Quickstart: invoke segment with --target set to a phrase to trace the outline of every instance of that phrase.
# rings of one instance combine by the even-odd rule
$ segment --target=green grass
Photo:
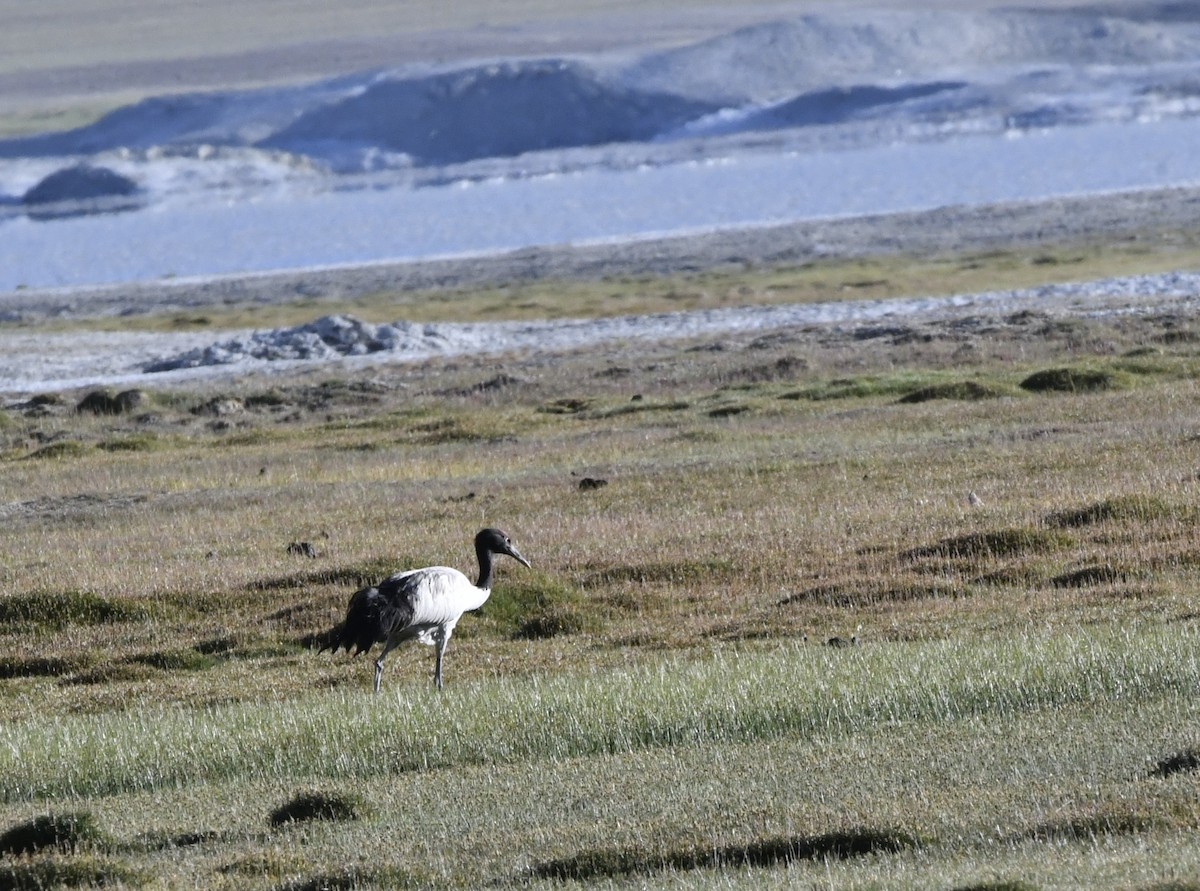
[[[697,661],[672,660],[642,670],[474,685],[441,702],[388,697],[386,710],[373,697],[357,693],[313,696],[275,704],[236,705],[203,711],[147,708],[118,716],[44,716],[0,731],[0,786],[9,802],[52,799],[65,795],[102,796],[167,789],[198,783],[328,777],[366,779],[398,773],[460,766],[616,754],[702,742],[740,744],[788,738],[842,737],[888,723],[941,723],[1106,702],[1183,697],[1200,682],[1195,633],[1178,630],[1133,634],[1054,636],[996,643],[883,646],[860,649],[851,660],[830,661],[825,651],[801,645],[759,653],[731,653]]]

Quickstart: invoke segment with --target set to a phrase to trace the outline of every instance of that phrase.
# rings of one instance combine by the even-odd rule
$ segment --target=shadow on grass
[[[0,891],[25,891],[29,889],[47,889],[77,887],[139,887],[150,881],[149,877],[123,864],[90,855],[68,857],[56,856],[0,865]]]
[[[0,658],[0,679],[12,679],[32,677],[56,677],[68,675],[86,668],[89,661],[83,657],[72,658],[54,657],[29,657],[5,656]]]
[[[1107,836],[1133,835],[1153,830],[1166,825],[1164,820],[1154,818],[1143,813],[1114,811],[1103,813],[1069,817],[1038,824],[1019,834],[1013,841],[1035,841],[1039,842],[1089,840]]]
[[[1071,544],[1071,539],[1063,532],[1024,527],[1003,530],[972,533],[943,540],[932,545],[911,549],[902,555],[910,560],[934,557],[956,559],[974,559],[1015,556],[1027,553],[1045,553]]]
[[[533,866],[529,873],[536,878],[584,881],[663,871],[706,869],[727,866],[768,867],[797,860],[845,859],[877,853],[895,853],[919,845],[915,838],[903,832],[865,828],[813,836],[781,836],[762,839],[743,845],[732,845],[716,848],[694,846],[680,849],[652,852],[637,847],[593,849]]]
[[[196,847],[201,845],[218,843],[228,841],[232,836],[228,834],[211,830],[200,830],[171,833],[161,832],[148,833],[138,836],[135,843],[128,847],[133,850],[146,852],[169,851],[175,849]]]
[[[372,869],[348,868],[341,872],[333,873],[323,873],[299,878],[277,886],[279,891],[339,891],[364,888],[421,889],[440,886],[431,876],[412,873],[398,868],[386,866]]]
[[[1200,770],[1200,748],[1191,748],[1175,753],[1159,760],[1155,766],[1150,772],[1151,776],[1165,778],[1180,773]]]
[[[148,617],[147,609],[125,600],[105,598],[88,592],[42,590],[13,595],[0,599],[0,624],[22,624],[57,629],[72,625],[96,625],[141,620]]]
[[[823,585],[786,595],[777,601],[777,606],[787,606],[793,604],[815,604],[844,608],[876,604],[901,603],[940,599],[957,600],[971,596],[973,592],[967,586],[950,584],[904,584],[883,588],[872,588],[869,583],[850,582]]]
[[[364,804],[358,796],[320,791],[301,792],[287,802],[274,809],[269,817],[270,825],[277,827],[294,823],[320,820],[331,821],[350,821],[359,819],[364,809]]]
[[[70,812],[38,816],[13,826],[0,835],[0,855],[25,854],[35,853],[47,849],[75,852],[82,847],[109,844],[109,839],[89,812]]]
[[[1107,564],[1084,567],[1055,576],[1049,580],[1051,585],[1058,588],[1080,588],[1104,585],[1123,584],[1135,580],[1139,574],[1132,571]]]
[[[1113,521],[1128,521],[1147,522],[1157,520],[1186,519],[1184,513],[1156,496],[1138,495],[1115,496],[1080,508],[1064,510],[1052,514],[1046,519],[1049,525],[1059,528],[1075,528]]]

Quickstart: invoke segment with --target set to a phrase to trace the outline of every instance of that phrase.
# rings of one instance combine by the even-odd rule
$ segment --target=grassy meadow
[[[612,344],[572,354],[466,357],[144,389],[120,405],[79,392],[47,393],[0,410],[0,887],[332,889],[351,888],[1200,888],[1200,497],[1200,319],[1148,312],[1094,317],[1025,312],[950,322],[898,320],[849,329],[798,328],[672,344]],[[124,320],[149,330],[296,322],[336,309],[371,318],[483,319],[607,314],[750,303],[890,297],[1199,265],[1190,238],[939,258],[889,257],[658,280],[577,282],[437,294],[378,294],[353,305],[296,305]],[[502,559],[492,600],[461,621],[447,651],[445,691],[432,688],[433,652],[410,644],[388,655],[380,697],[371,695],[371,658],[314,652],[356,588],[401,568],[441,562],[473,571],[472,536],[484,524],[504,528],[534,567]]]

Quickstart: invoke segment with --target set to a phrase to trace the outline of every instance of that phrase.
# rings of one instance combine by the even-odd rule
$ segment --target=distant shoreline
[[[536,247],[496,254],[409,262],[258,273],[189,280],[165,280],[99,287],[15,291],[0,295],[0,319],[31,323],[50,318],[80,318],[202,309],[209,306],[276,305],[321,295],[348,298],[386,290],[401,292],[564,280],[680,275],[714,270],[795,265],[821,259],[893,254],[931,256],[1109,240],[1125,240],[1200,227],[1200,185],[983,206],[946,207],[927,211],[831,219],[624,242]]]

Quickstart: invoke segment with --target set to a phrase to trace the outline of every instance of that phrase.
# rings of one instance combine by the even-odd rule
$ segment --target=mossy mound
[[[1118,383],[1117,376],[1108,371],[1096,369],[1058,368],[1035,372],[1021,381],[1020,387],[1030,392],[1063,392],[1080,393],[1100,391],[1115,387]]]
[[[902,404],[915,404],[937,400],[973,401],[996,398],[1006,395],[1000,389],[973,381],[961,381],[936,384],[918,389],[901,397],[898,402]]]

